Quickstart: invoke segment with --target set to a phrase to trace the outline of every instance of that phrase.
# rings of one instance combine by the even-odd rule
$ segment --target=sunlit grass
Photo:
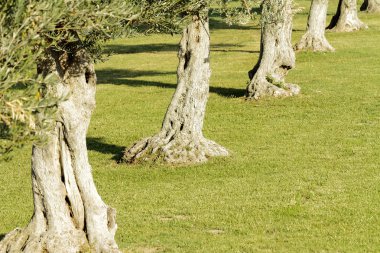
[[[132,166],[117,164],[116,160],[125,146],[159,131],[163,117],[176,86],[177,46],[181,35],[160,35],[114,40],[106,49],[115,53],[108,61],[97,65],[98,79],[97,107],[93,116],[88,136],[89,154],[99,192],[106,202],[118,210],[118,225],[117,242],[121,248],[133,252],[225,252],[373,252],[380,250],[380,176],[379,172],[380,142],[380,19],[379,15],[360,14],[361,19],[369,25],[370,30],[343,34],[327,33],[330,42],[338,51],[334,53],[297,53],[297,67],[288,74],[287,81],[302,86],[302,96],[284,99],[267,99],[257,102],[248,102],[242,99],[247,79],[247,72],[257,60],[260,40],[258,27],[247,26],[230,28],[217,21],[212,21],[212,78],[204,130],[205,135],[231,150],[231,157],[213,159],[207,164],[185,167],[155,166]],[[32,214],[32,199],[30,187],[30,147],[17,152],[13,161],[0,164],[0,234],[4,234],[17,226],[25,226]],[[295,17],[294,43],[305,31],[309,1],[296,1],[306,9]],[[336,1],[331,1],[329,15],[334,13]]]

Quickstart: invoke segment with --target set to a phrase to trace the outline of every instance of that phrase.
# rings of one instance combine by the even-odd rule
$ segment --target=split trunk
[[[328,4],[328,0],[312,0],[311,6],[308,19],[307,30],[306,34],[302,37],[299,43],[295,45],[295,50],[299,51],[303,50],[307,50],[323,52],[328,51],[335,51],[335,50],[326,39],[325,34],[326,20]]]
[[[114,237],[117,227],[115,221],[115,210],[109,207],[103,202],[96,189],[88,159],[86,143],[86,135],[90,120],[91,114],[95,106],[95,95],[96,77],[93,64],[83,51],[70,54],[51,51],[48,58],[38,67],[45,75],[54,72],[59,78],[59,82],[49,90],[58,97],[64,97],[68,99],[58,104],[58,117],[54,124],[52,131],[47,134],[49,138],[48,142],[42,146],[34,146],[32,156],[32,185],[34,201],[34,214],[28,226],[23,229],[17,229],[9,233],[0,243],[0,253],[21,252],[40,253],[44,252],[63,253],[86,252],[119,252]]]
[[[366,24],[365,24],[358,18],[357,9],[357,1],[355,0],[339,0],[338,8],[336,13],[332,19],[330,25],[326,28],[333,31],[340,32],[350,32],[362,29],[364,29],[368,28]]]
[[[291,44],[292,24],[292,0],[269,0],[262,3],[262,14],[261,43],[260,56],[258,62],[249,73],[250,82],[247,88],[246,96],[249,98],[258,99],[267,96],[281,97],[292,96],[300,93],[300,89],[297,85],[285,83],[285,77],[290,69],[294,68],[295,64],[295,54]]]
[[[180,164],[206,162],[209,157],[218,156],[227,156],[229,151],[213,141],[207,139],[203,136],[202,129],[209,92],[209,81],[211,72],[209,55],[210,53],[210,39],[208,18],[202,18],[197,14],[184,31],[180,44],[179,56],[179,65],[177,71],[178,86],[167,111],[165,117],[161,131],[152,137],[143,140],[136,143],[124,153],[123,161],[130,163],[135,163],[139,161],[152,161],[154,162],[163,161],[167,163]]]
[[[380,11],[380,0],[364,0],[364,1],[360,9],[361,11],[365,11],[371,13],[379,13]]]

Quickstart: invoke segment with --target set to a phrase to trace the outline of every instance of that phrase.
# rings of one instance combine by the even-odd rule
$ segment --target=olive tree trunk
[[[303,50],[307,50],[323,52],[330,51],[335,51],[335,50],[326,39],[325,34],[326,20],[328,4],[328,0],[312,0],[311,6],[308,19],[307,30],[306,34],[302,37],[299,43],[295,45],[295,50],[299,51]]]
[[[291,44],[292,22],[293,15],[292,10],[292,0],[270,0],[262,2],[261,41],[260,56],[258,62],[249,73],[250,82],[248,84],[246,96],[249,98],[258,99],[266,96],[283,97],[299,94],[300,89],[297,85],[285,83],[285,77],[290,69],[294,68],[295,64],[295,54]]]
[[[55,52],[51,52],[51,58],[44,61],[40,68],[45,74],[55,72],[59,78],[58,84],[50,89],[57,97],[64,96],[68,99],[58,104],[58,116],[51,131],[48,135],[49,139],[47,143],[42,146],[34,146],[32,154],[32,187],[34,202],[34,214],[28,226],[23,229],[16,229],[8,234],[0,244],[0,252],[28,252],[33,253],[52,252],[56,253],[87,252],[119,252],[114,237],[117,227],[115,221],[115,210],[109,207],[103,202],[96,189],[93,179],[88,157],[86,143],[86,135],[90,120],[91,114],[95,106],[95,95],[96,77],[93,63],[80,51],[75,54],[69,55]]]
[[[141,161],[150,161],[157,162],[161,161],[169,163],[178,164],[205,162],[209,157],[218,156],[224,156],[228,155],[228,151],[218,144],[204,137],[202,131],[207,101],[209,93],[209,81],[211,72],[209,56],[210,52],[210,39],[208,19],[194,16],[191,22],[184,31],[180,44],[179,55],[179,63],[177,71],[178,86],[166,113],[161,130],[158,134],[138,142],[124,152],[123,161],[130,163],[135,163]]]
[[[380,0],[364,0],[363,4],[362,4],[360,9],[361,11],[365,11],[371,13],[379,13],[380,11]]]
[[[368,28],[366,24],[365,24],[358,18],[357,11],[357,1],[355,0],[339,0],[339,2],[336,14],[332,18],[331,22],[327,28],[333,31],[340,32],[350,32],[362,29],[364,29]]]

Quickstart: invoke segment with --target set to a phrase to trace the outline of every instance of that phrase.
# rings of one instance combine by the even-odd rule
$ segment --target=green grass
[[[98,189],[105,202],[117,209],[118,232],[116,237],[119,247],[130,252],[142,252],[149,249],[159,252],[378,252],[380,248],[380,113],[380,19],[379,15],[360,14],[361,19],[370,26],[370,30],[344,34],[327,33],[328,40],[337,49],[337,53],[297,53],[297,67],[288,74],[287,81],[302,86],[302,96],[283,99],[267,99],[257,102],[248,102],[242,99],[248,71],[258,59],[259,31],[251,26],[235,26],[230,28],[214,20],[212,32],[212,71],[211,89],[204,129],[205,135],[231,150],[231,157],[211,159],[207,164],[186,167],[118,165],[115,160],[125,146],[159,131],[163,117],[176,86],[177,48],[180,36],[158,35],[115,40],[109,44],[108,50],[116,52],[108,61],[97,65],[98,79],[97,107],[93,116],[88,136],[89,155]],[[30,146],[14,154],[16,159],[0,165],[0,234],[4,234],[16,227],[26,226],[33,212],[30,179]],[[294,43],[298,40],[305,30],[309,1],[296,1],[306,9],[295,17]],[[334,13],[336,1],[331,1],[329,15]]]

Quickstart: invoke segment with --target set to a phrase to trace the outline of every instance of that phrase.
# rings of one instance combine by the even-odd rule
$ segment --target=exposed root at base
[[[21,229],[17,228],[6,235],[4,239],[0,243],[0,253],[17,253],[21,252],[32,253],[44,253],[46,252],[63,253],[92,252],[88,243],[84,232],[78,231],[69,231],[65,233],[51,232],[45,232],[41,234],[35,234],[35,231],[31,231],[27,228],[25,229]]]
[[[257,100],[264,97],[277,97],[275,98],[284,97],[288,97],[297,95],[300,93],[301,89],[298,85],[287,83],[281,85],[281,87],[278,86],[271,83],[267,81],[263,81],[265,82],[257,83],[253,86],[256,87],[252,90],[254,91],[250,91],[252,84],[248,87],[246,98],[249,99],[253,99]]]
[[[188,135],[179,135],[175,137],[167,138],[164,139],[157,135],[152,137],[142,140],[134,144],[131,148],[126,150],[122,159],[122,161],[129,163],[148,162],[162,162],[172,164],[186,164],[207,162],[209,157],[224,156],[228,156],[228,151],[226,149],[215,142],[202,137],[194,138]]]
[[[346,23],[346,24],[333,27],[334,28],[329,29],[329,31],[334,32],[351,32],[358,31],[364,29],[368,29],[368,26],[364,23],[362,21],[358,20],[358,21]]]
[[[0,243],[0,253],[17,253],[21,252],[30,253],[44,253],[48,252],[61,253],[85,253],[89,252],[104,253],[120,253],[120,252],[113,242],[100,244],[98,248],[96,248],[88,243],[85,232],[78,230],[71,230],[64,232],[51,231],[38,233],[38,229],[31,229],[27,227],[24,229],[17,228],[6,235]]]
[[[300,42],[295,45],[294,48],[295,51],[305,51],[309,50],[315,52],[334,52],[335,50],[326,39],[327,38],[318,38],[307,33],[301,38]]]

